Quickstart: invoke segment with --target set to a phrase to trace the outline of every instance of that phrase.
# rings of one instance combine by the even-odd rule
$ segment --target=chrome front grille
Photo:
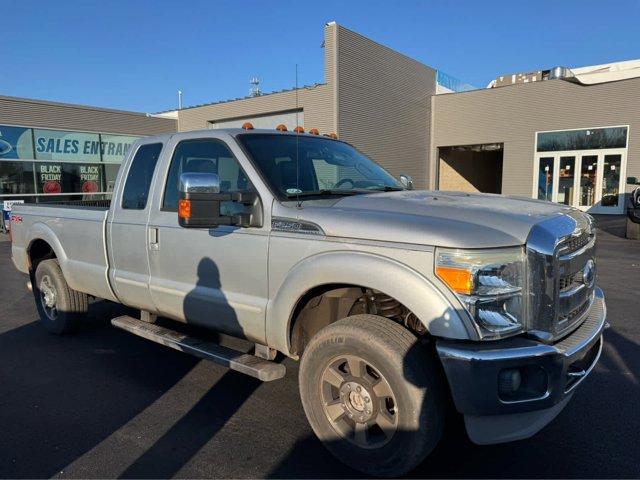
[[[559,326],[562,328],[569,328],[573,323],[573,321],[578,319],[588,311],[591,304],[591,298],[587,298],[584,302],[563,316],[559,316]]]
[[[575,286],[579,281],[579,274],[571,274],[567,275],[561,277],[559,281],[559,291],[561,292],[569,290]]]
[[[528,269],[527,324],[528,331],[543,340],[551,342],[567,334],[578,326],[584,319],[594,298],[595,276],[595,229],[588,215],[573,210],[544,221],[534,226],[527,243]]]
[[[565,251],[570,253],[580,249],[584,246],[589,243],[591,237],[590,233],[585,231],[579,235],[568,239],[563,243],[561,248]]]

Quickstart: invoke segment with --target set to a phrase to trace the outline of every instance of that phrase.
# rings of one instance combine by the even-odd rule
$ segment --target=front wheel
[[[435,447],[442,435],[444,415],[441,385],[432,358],[413,334],[397,323],[382,317],[371,315],[356,315],[336,322],[322,329],[310,342],[303,354],[299,374],[300,393],[305,413],[316,435],[335,456],[349,466],[365,473],[381,476],[399,476],[416,467]]]
[[[60,334],[71,332],[76,328],[80,317],[88,311],[88,299],[86,294],[71,289],[67,283],[56,259],[47,259],[38,263],[33,279],[33,291],[38,312],[42,322],[46,329],[53,333]]]

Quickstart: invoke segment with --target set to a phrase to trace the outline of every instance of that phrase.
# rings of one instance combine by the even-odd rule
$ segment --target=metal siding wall
[[[425,188],[428,182],[428,161],[430,141],[431,97],[436,91],[436,71],[418,62],[347,29],[337,26],[337,55],[338,133],[340,138],[354,145],[386,168],[394,175],[405,173],[412,176],[417,188]]]
[[[0,124],[28,126],[65,130],[66,129],[73,130],[140,135],[151,135],[176,131],[176,122],[170,119],[150,117],[140,113],[121,111],[35,100],[0,96]]]
[[[225,128],[241,128],[245,122],[250,122],[255,129],[274,129],[280,124],[284,124],[289,130],[293,130],[298,125],[304,125],[304,111],[299,111],[297,112],[292,112],[259,116],[255,116],[241,119],[216,121],[216,122],[211,124],[211,127],[216,129]]]
[[[535,132],[539,131],[598,127],[614,125],[629,125],[629,134],[626,176],[640,176],[640,78],[589,86],[584,86],[561,80],[546,81],[454,94],[441,95],[434,98],[432,157],[430,168],[433,173],[437,167],[436,147],[500,142],[504,143],[503,174],[503,193],[530,197],[532,193]]]
[[[184,109],[179,111],[179,130],[184,131],[204,129],[209,128],[209,122],[253,115],[261,115],[294,109],[296,105],[294,90],[233,101]],[[305,129],[318,128],[322,134],[334,131],[332,127],[331,88],[327,85],[320,85],[310,89],[300,89],[298,95],[299,107],[304,110]]]

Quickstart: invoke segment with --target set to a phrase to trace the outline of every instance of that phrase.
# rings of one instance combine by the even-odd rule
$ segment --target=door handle
[[[153,250],[159,250],[158,233],[158,228],[154,227],[150,227],[148,231],[148,236],[150,249]]]

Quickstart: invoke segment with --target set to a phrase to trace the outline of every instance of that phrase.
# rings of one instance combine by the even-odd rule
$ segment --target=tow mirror
[[[208,173],[189,172],[181,174],[179,184],[178,218],[180,227],[191,228],[212,228],[222,225],[228,225],[246,227],[262,225],[262,210],[259,197],[255,192],[244,191],[224,193],[220,193],[220,180],[218,174]],[[221,209],[223,202],[233,202],[239,204],[237,208],[226,208],[228,214],[223,215]]]
[[[627,177],[627,184],[632,185],[640,185],[640,182],[637,177]]]
[[[400,181],[405,188],[409,190],[413,190],[413,184],[412,177],[408,175],[400,175]]]

